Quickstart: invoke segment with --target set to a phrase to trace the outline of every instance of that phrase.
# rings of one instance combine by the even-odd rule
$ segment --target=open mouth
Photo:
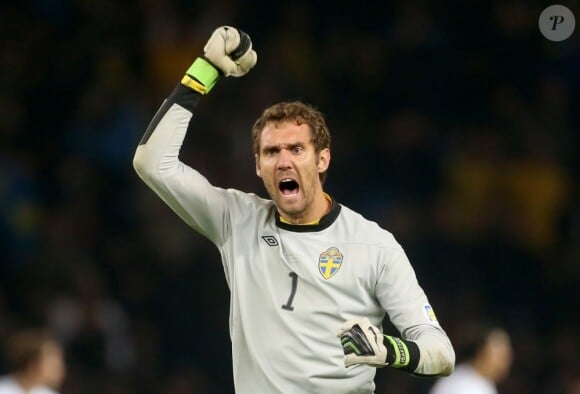
[[[284,178],[286,179],[282,179],[279,183],[279,189],[284,196],[293,196],[299,193],[299,185],[297,181],[291,178]]]

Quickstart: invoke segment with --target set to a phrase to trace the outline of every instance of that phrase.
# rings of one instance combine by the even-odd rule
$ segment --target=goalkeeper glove
[[[382,334],[378,328],[371,324],[368,318],[359,318],[346,321],[336,335],[340,338],[344,354],[344,365],[347,367],[358,364],[365,364],[376,367],[393,366],[391,367],[407,369],[416,367],[418,360],[413,360],[416,362],[410,363],[410,346],[412,352],[418,354],[418,348],[414,342],[404,341],[398,338]]]
[[[197,91],[202,94],[207,94],[213,87],[217,81],[220,75],[237,77],[245,75],[250,69],[254,67],[257,61],[257,54],[252,48],[252,43],[248,34],[231,26],[223,26],[218,28],[214,31],[204,47],[204,55],[197,58],[187,71],[181,83]]]

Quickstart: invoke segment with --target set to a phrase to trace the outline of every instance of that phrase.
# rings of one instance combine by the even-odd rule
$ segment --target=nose
[[[286,149],[281,149],[278,155],[277,165],[277,169],[280,170],[286,170],[292,167],[291,155],[289,151]]]

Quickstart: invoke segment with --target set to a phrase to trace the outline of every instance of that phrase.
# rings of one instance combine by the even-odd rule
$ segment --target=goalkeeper
[[[331,157],[329,132],[322,114],[311,106],[300,102],[282,102],[267,108],[253,125],[252,134],[256,174],[262,179],[270,200],[237,190],[215,187],[202,175],[179,160],[180,149],[199,101],[212,90],[221,77],[242,76],[255,66],[257,58],[249,36],[236,28],[224,26],[214,31],[204,48],[203,56],[198,57],[152,119],[136,151],[133,163],[139,177],[192,228],[206,237],[219,249],[230,293],[230,327],[235,390],[239,393],[373,393],[376,368],[387,366],[418,375],[434,376],[451,374],[456,357],[449,339],[441,327],[404,251],[391,234],[335,200],[323,191],[323,184]],[[386,312],[401,337],[383,335],[380,326]],[[196,134],[205,132],[191,127]]]

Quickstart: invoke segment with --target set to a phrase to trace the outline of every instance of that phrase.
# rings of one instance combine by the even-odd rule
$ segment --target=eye
[[[305,149],[301,146],[294,146],[292,149],[292,153],[295,154],[299,154],[303,152],[304,150]]]
[[[267,156],[271,157],[276,155],[278,151],[278,149],[276,148],[267,148],[264,150],[264,154]]]

